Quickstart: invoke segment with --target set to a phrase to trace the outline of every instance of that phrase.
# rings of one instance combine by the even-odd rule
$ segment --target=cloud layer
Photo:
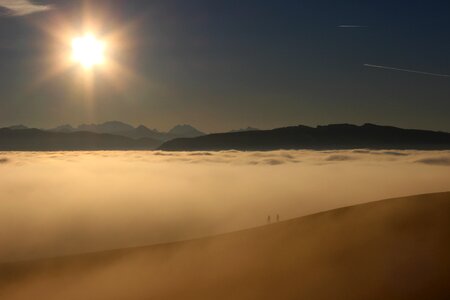
[[[0,182],[0,261],[18,260],[151,244],[216,234],[265,224],[268,215],[279,214],[283,220],[344,206],[393,197],[450,190],[449,171],[450,152],[392,151],[355,150],[349,151],[198,152],[129,151],[125,152],[0,152],[0,174],[6,174]]]
[[[8,10],[10,15],[18,16],[22,16],[45,11],[52,9],[52,7],[48,5],[45,5],[35,4],[30,1],[26,0],[0,0],[0,7],[4,7]]]
[[[450,157],[429,157],[431,158],[426,158],[418,160],[418,161],[416,162],[430,165],[443,166],[450,166]]]

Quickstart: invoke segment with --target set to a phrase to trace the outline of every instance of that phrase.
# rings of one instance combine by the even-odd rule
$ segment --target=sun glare
[[[100,41],[94,36],[90,34],[80,37],[74,38],[72,41],[72,56],[75,61],[81,64],[84,68],[89,69],[96,65],[102,64],[104,61],[104,53],[105,47],[104,43]]]

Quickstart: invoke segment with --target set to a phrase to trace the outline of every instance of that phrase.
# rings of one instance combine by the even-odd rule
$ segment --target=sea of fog
[[[378,151],[356,150],[348,151],[200,152],[102,151],[96,152],[0,152],[0,262],[22,260],[152,244],[212,235],[266,224],[268,215],[274,221],[277,214],[284,220],[339,207],[394,197],[450,190],[450,151],[421,152],[417,151]]]

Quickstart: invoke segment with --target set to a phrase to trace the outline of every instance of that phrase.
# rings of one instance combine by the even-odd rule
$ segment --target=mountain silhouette
[[[54,132],[77,132],[81,131],[97,133],[118,135],[134,139],[145,138],[149,138],[161,141],[162,142],[177,138],[188,138],[201,136],[206,134],[189,125],[177,125],[168,132],[161,132],[155,129],[150,129],[143,125],[141,125],[135,128],[131,125],[118,121],[109,121],[101,124],[82,124],[75,128],[70,125],[64,125],[48,130]]]
[[[52,151],[75,150],[140,150],[142,149],[149,150],[157,148],[161,143],[160,141],[148,138],[133,139],[122,136],[107,134],[101,134],[89,132],[53,132],[36,129],[27,129],[17,130],[6,128],[0,129],[0,150],[5,151]]]
[[[9,126],[8,128],[14,130],[20,130],[27,129],[29,128],[23,125],[20,124],[18,125]]]
[[[260,129],[252,127],[248,126],[250,127],[238,129],[232,130],[231,129],[230,133],[239,132],[257,131],[260,131]]]
[[[52,129],[47,130],[49,131],[56,132],[61,132],[68,133],[78,131],[75,128],[68,124],[65,124]]]
[[[203,136],[206,134],[198,130],[190,125],[185,124],[183,125],[178,125],[176,126],[168,132],[170,134],[174,136],[181,137],[186,137],[186,138]]]
[[[84,124],[80,125],[77,129],[80,131],[85,131],[99,133],[117,134],[130,131],[133,131],[134,129],[135,128],[130,125],[122,122],[116,121],[111,121],[100,124]]]
[[[195,138],[181,138],[172,140],[165,143],[159,148],[160,150],[181,151],[248,150],[256,150],[300,149],[327,150],[367,148],[376,149],[418,149],[427,150],[450,149],[450,133],[432,131],[408,129],[370,124],[360,126],[348,124],[337,124],[317,127],[299,126],[257,131],[212,134]]]

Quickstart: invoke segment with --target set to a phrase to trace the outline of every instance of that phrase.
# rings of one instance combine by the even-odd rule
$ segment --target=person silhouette
[[[267,223],[270,224],[271,222],[271,218],[270,214],[267,218]]]
[[[276,217],[276,221],[279,222],[280,220],[279,214],[277,214]]]

